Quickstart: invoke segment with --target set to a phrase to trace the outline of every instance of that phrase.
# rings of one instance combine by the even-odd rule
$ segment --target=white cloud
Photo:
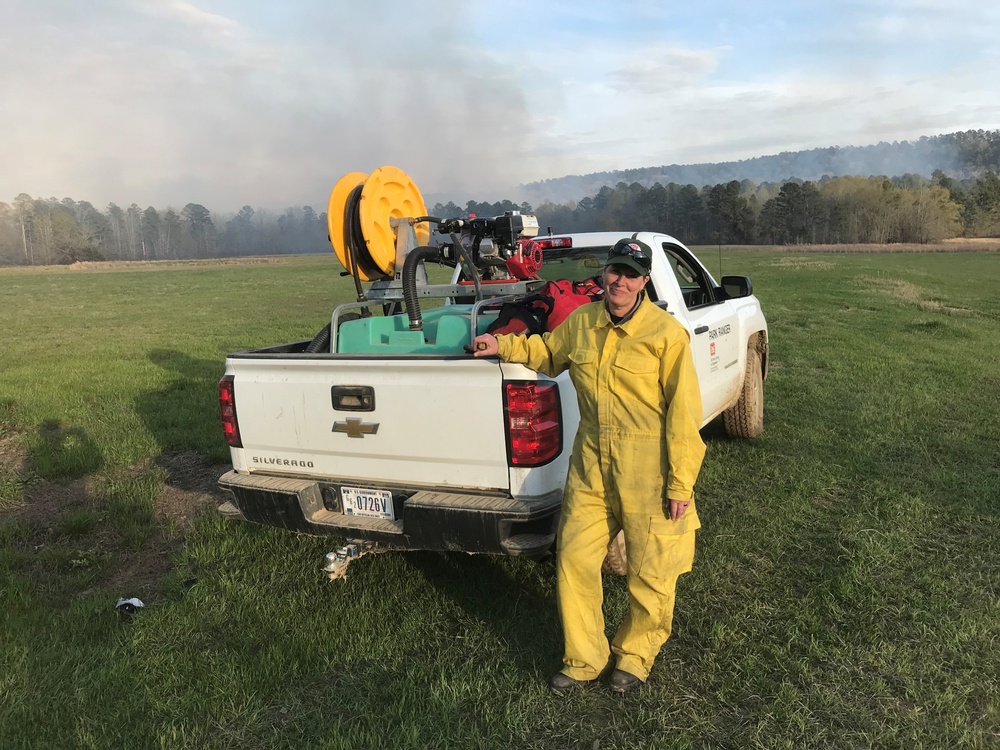
[[[3,144],[0,202],[20,193],[163,207],[197,201],[215,210],[311,204],[319,210],[342,173],[393,164],[408,171],[424,192],[456,199],[506,197],[505,186],[567,174],[662,164],[728,160],[825,145],[856,145],[956,130],[1000,127],[995,90],[1000,71],[995,30],[1000,10],[980,3],[888,0],[847,2],[824,14],[815,28],[804,10],[712,0],[697,9],[649,0],[534,3],[518,0],[500,8],[480,0],[434,0],[416,12],[405,0],[376,0],[355,4],[311,0],[251,4],[232,0],[6,0],[0,31],[0,138]]]
[[[987,42],[995,39],[997,26],[1000,22],[1000,8],[997,4],[975,0],[872,0],[852,3],[856,12],[845,17],[854,20],[844,25],[843,32],[869,42],[899,44],[911,47],[914,57],[926,53],[922,46],[928,42],[938,46],[957,41],[966,46],[975,43]]]
[[[171,20],[179,22],[190,28],[204,33],[207,38],[235,38],[243,35],[244,29],[240,23],[224,16],[206,11],[191,3],[180,0],[144,0],[136,4],[136,9]]]
[[[694,50],[667,46],[657,43],[630,53],[608,76],[613,88],[622,91],[650,95],[666,93],[698,84],[717,69],[720,50]]]

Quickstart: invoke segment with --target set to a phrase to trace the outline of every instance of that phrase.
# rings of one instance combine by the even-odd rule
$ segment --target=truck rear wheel
[[[763,375],[759,353],[752,342],[747,354],[747,359],[742,388],[739,399],[735,405],[723,412],[724,426],[728,436],[742,438],[754,438],[763,433]]]
[[[606,557],[602,565],[602,572],[617,575],[623,576],[627,574],[627,563],[624,531],[620,531],[608,546]]]

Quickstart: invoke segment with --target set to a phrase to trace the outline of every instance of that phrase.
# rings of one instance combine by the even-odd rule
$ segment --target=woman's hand
[[[690,503],[686,501],[670,500],[670,516],[672,521],[676,521],[684,515]]]
[[[483,334],[473,339],[473,352],[475,357],[497,356],[498,352],[498,343],[496,337],[491,334]]]

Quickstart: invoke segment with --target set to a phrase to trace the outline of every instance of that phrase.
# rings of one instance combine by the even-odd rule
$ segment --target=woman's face
[[[611,265],[605,267],[602,276],[605,297],[609,310],[615,315],[625,315],[635,306],[638,295],[648,281],[649,276],[643,276],[630,267],[622,265]]]

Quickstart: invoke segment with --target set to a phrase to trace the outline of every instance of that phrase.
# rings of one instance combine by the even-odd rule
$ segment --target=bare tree
[[[180,235],[182,226],[180,217],[173,209],[169,208],[164,212],[158,234],[159,241],[158,245],[162,250],[165,257],[176,259],[178,257],[177,250],[177,245]]]
[[[151,206],[146,208],[142,215],[142,238],[143,254],[145,258],[149,252],[149,257],[158,258],[160,249],[159,244],[160,230],[162,222],[158,213],[154,207]]]
[[[120,258],[125,256],[126,243],[125,242],[125,219],[123,210],[114,203],[109,203],[107,209],[107,213],[111,228],[111,232],[115,245],[114,251],[114,256]]]
[[[125,239],[131,259],[146,258],[145,248],[142,241],[142,210],[133,202],[125,212],[124,219],[124,225]]]
[[[27,193],[21,193],[14,199],[14,207],[20,226],[24,255],[26,264],[34,265],[34,248],[31,240],[32,226],[32,222],[34,218],[34,201]]]

